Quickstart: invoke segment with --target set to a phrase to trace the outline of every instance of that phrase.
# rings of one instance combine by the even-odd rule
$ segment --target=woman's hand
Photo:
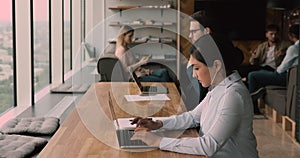
[[[162,121],[158,120],[154,121],[150,118],[145,118],[137,117],[133,119],[131,123],[132,124],[136,124],[136,128],[137,127],[135,131],[139,130],[139,128],[144,128],[148,131],[152,130],[156,130],[162,127],[163,125]]]
[[[147,144],[148,146],[153,147],[159,147],[162,137],[159,136],[152,132],[148,132],[147,130],[149,129],[146,128],[141,127],[137,128],[139,129],[131,138],[131,140],[140,140]]]
[[[139,62],[143,64],[143,65],[148,63],[149,59],[150,61],[151,56],[149,55],[150,56],[142,57]]]

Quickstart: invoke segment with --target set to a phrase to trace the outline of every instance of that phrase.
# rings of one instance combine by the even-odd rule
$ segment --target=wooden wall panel
[[[183,13],[188,15],[192,15],[194,12],[194,0],[180,0],[180,11]],[[189,50],[191,46],[191,43],[186,38],[182,37],[180,39],[180,46],[182,54],[187,58],[189,57]],[[183,36],[188,37],[189,29],[189,22],[186,18],[186,20],[181,21],[181,33],[186,34]]]

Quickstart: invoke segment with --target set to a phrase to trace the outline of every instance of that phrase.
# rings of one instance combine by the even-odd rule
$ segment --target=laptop
[[[134,81],[137,85],[139,88],[141,93],[144,94],[152,94],[150,93],[154,94],[152,93],[157,94],[167,94],[168,92],[168,88],[163,86],[157,85],[159,86],[142,86],[142,85],[137,76],[135,72],[134,71],[131,73]]]
[[[115,113],[113,106],[111,96],[109,91],[109,105],[110,111],[115,127],[118,141],[119,145],[120,148],[125,149],[143,148],[153,148],[151,147],[150,147],[146,144],[140,140],[130,140],[131,138],[134,134],[134,128],[129,129],[125,128],[121,128]]]

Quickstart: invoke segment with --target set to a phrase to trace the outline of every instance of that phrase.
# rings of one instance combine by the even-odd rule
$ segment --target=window
[[[14,66],[13,62],[14,50],[13,45],[14,41],[13,31],[12,4],[12,0],[0,0],[0,114],[13,107],[14,103],[14,77],[13,72]]]
[[[34,43],[34,83],[35,93],[37,92],[46,86],[49,85],[50,80],[49,63],[49,5],[48,0],[34,0],[33,3],[33,25],[34,33],[33,31]]]

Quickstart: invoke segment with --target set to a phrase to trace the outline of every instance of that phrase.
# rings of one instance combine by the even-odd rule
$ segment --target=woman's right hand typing
[[[137,117],[132,120],[131,124],[136,124],[137,129],[136,127],[135,131],[139,131],[141,129],[145,129],[145,127],[148,131],[152,130],[156,130],[162,127],[163,125],[162,121],[158,120],[154,121],[150,118],[147,118]]]

